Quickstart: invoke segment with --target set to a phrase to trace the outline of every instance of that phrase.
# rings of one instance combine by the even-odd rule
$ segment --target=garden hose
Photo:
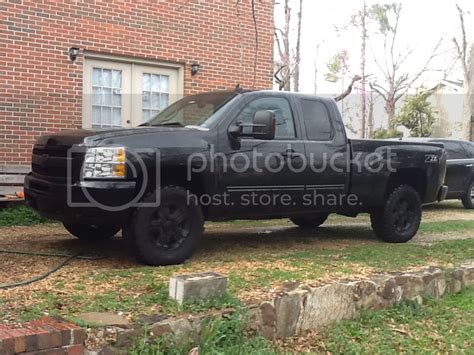
[[[45,273],[35,277],[26,280],[10,283],[0,284],[0,290],[5,289],[13,288],[30,284],[41,280],[47,277],[60,269],[73,259],[94,260],[104,259],[104,256],[83,256],[81,252],[73,254],[66,254],[26,252],[10,250],[6,250],[0,249],[0,254],[7,254],[24,255],[35,256],[58,257],[66,257],[63,261],[51,268]]]

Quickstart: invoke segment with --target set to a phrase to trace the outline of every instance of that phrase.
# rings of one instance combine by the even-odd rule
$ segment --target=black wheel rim
[[[151,213],[148,229],[149,234],[155,246],[164,250],[172,250],[180,247],[190,234],[190,221],[187,208],[173,203],[169,203],[167,204],[163,204]]]
[[[471,201],[474,205],[474,185],[471,185],[470,195]]]
[[[409,200],[404,198],[400,198],[394,205],[392,211],[393,220],[393,224],[397,232],[402,233],[406,232],[412,228],[415,222],[416,218],[416,212],[413,204]]]

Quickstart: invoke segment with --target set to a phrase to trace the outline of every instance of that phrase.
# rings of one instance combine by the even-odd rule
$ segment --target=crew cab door
[[[298,102],[299,114],[302,122],[307,163],[303,182],[306,187],[304,202],[305,209],[316,211],[333,211],[338,209],[337,207],[345,204],[344,199],[348,193],[349,179],[348,163],[350,158],[350,152],[342,120],[335,104],[330,101],[310,96],[301,96],[294,99]]]
[[[299,123],[296,119],[290,100],[284,95],[276,93],[270,93],[254,97],[244,103],[220,138],[219,151],[220,156],[216,156],[215,163],[219,172],[219,190],[227,194],[229,203],[220,209],[221,214],[231,213],[235,216],[247,217],[258,216],[271,216],[284,214],[296,208],[294,205],[301,196],[304,190],[302,174],[297,168],[302,166],[302,161],[304,157],[304,145],[301,139],[301,129]],[[274,112],[276,121],[275,138],[271,140],[243,137],[233,140],[228,134],[229,127],[234,127],[239,123],[252,124],[256,111],[269,110]],[[243,127],[243,133],[251,133],[251,127]]]

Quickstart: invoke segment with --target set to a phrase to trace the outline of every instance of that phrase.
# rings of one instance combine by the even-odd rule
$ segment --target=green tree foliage
[[[393,3],[388,4],[375,4],[370,7],[369,12],[369,16],[378,23],[380,33],[384,36],[388,34],[395,34],[397,30],[398,22],[398,18],[400,14],[402,8],[401,4]]]
[[[431,105],[427,100],[431,92],[429,91],[425,91],[417,94],[409,96],[406,100],[399,114],[395,119],[396,123],[404,126],[409,129],[412,136],[417,137],[429,137],[432,132],[432,127],[435,121],[435,119]]]
[[[374,138],[375,139],[384,139],[395,138],[399,138],[403,137],[403,133],[394,129],[382,129],[375,131],[373,136]]]
[[[348,70],[348,61],[349,59],[347,50],[342,50],[334,55],[327,64],[327,72],[325,75],[325,80],[334,83],[343,77]]]

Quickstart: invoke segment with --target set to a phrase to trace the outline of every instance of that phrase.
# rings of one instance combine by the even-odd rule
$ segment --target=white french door
[[[133,93],[133,116],[135,119],[135,124],[145,123],[177,99],[178,87],[178,74],[177,70],[164,68],[138,65],[133,65],[133,72],[134,84]]]
[[[125,127],[129,125],[131,104],[130,100],[131,94],[131,68],[129,64],[97,60],[90,61],[86,59],[84,70],[83,107],[83,128],[90,128],[119,127]]]
[[[182,96],[182,85],[179,73],[179,69],[103,60],[90,59],[86,58],[84,66],[83,109],[83,128],[90,128],[130,127],[136,126],[149,120],[162,110]]]

